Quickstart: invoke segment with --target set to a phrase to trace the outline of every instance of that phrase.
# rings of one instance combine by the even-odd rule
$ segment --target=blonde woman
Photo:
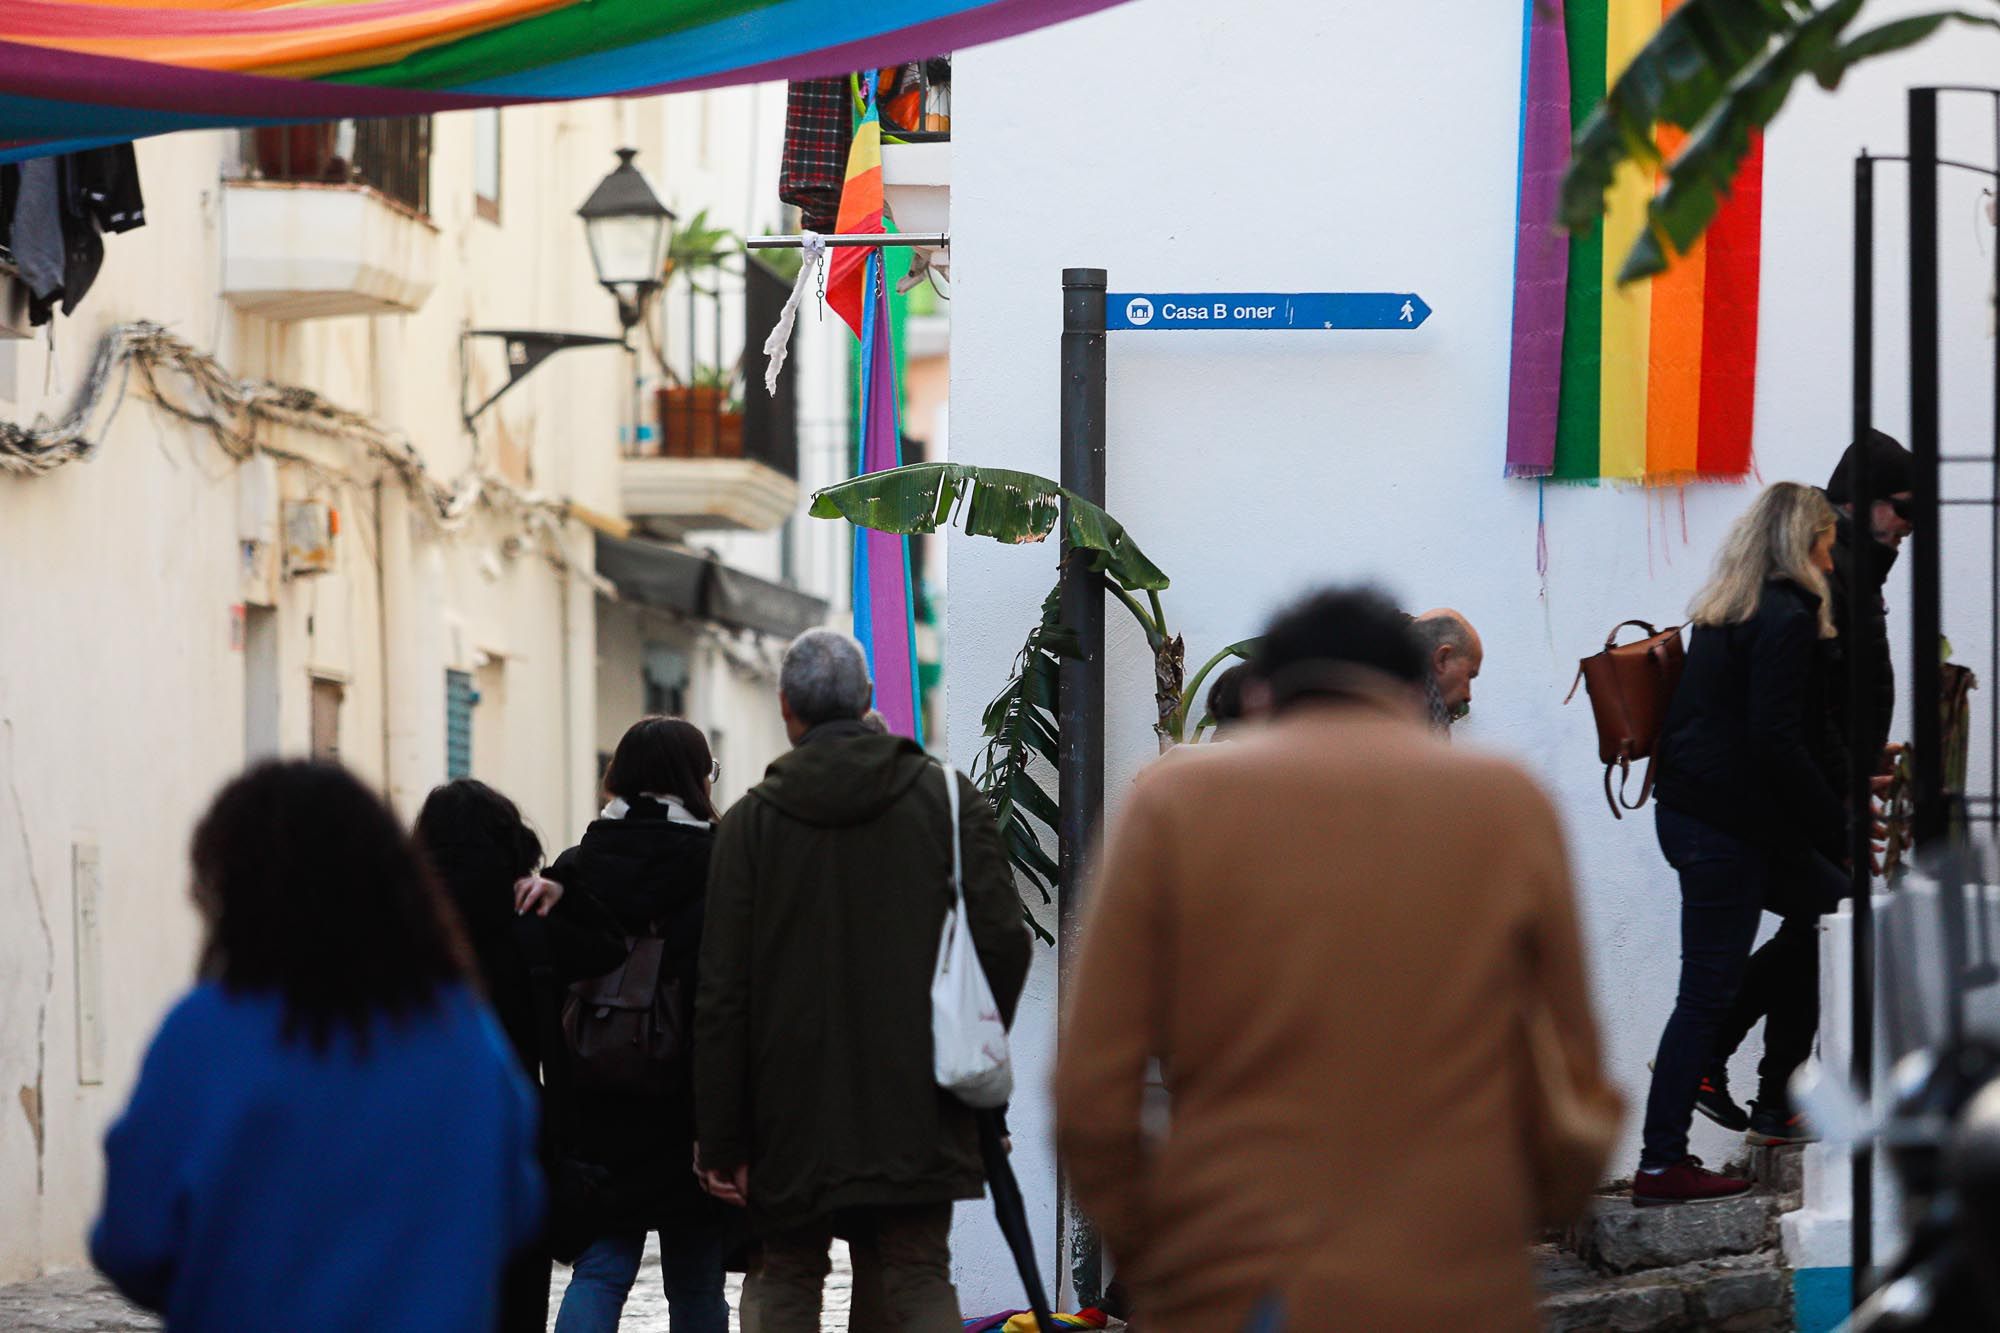
[[[1816,884],[1844,856],[1847,815],[1829,779],[1837,740],[1828,734],[1823,645],[1836,634],[1826,578],[1832,569],[1837,517],[1820,491],[1797,483],[1770,486],[1732,529],[1711,578],[1690,607],[1692,630],[1686,669],[1668,714],[1658,752],[1657,829],[1660,847],[1680,878],[1682,961],[1678,998],[1659,1045],[1645,1119],[1644,1146],[1632,1196],[1640,1204],[1693,1203],[1747,1192],[1750,1183],[1708,1171],[1688,1151],[1688,1132],[1699,1096],[1711,1095],[1717,1038],[1742,985],[1763,910],[1778,910],[1802,879]]]

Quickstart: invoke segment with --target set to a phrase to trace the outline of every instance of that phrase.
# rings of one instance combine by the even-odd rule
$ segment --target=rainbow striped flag
[[[805,77],[898,64],[1007,37],[1110,7],[1121,0],[609,0],[180,0],[158,6],[124,0],[34,0],[0,5],[0,162],[186,129],[429,113],[518,102],[657,93]]]
[[[1625,255],[1643,227],[1657,181],[1654,168],[1625,164],[1614,179],[1603,222],[1589,234],[1564,238],[1555,227],[1557,193],[1573,136],[1618,72],[1641,50],[1681,0],[1525,0],[1521,153],[1506,471],[1511,476],[1573,481],[1620,480],[1660,485],[1744,478],[1751,470],[1761,257],[1762,141],[1756,138],[1734,187],[1705,238],[1657,279],[1620,288],[1615,280]],[[1661,147],[1671,156],[1679,141],[1663,129]]]
[[[864,115],[854,132],[837,216],[836,231],[841,234],[881,234],[885,231],[880,122],[876,96],[878,74],[871,70],[865,77],[866,103]],[[864,330],[865,277],[873,271],[880,252],[872,247],[831,247],[826,283],[826,302],[867,345],[868,338]]]

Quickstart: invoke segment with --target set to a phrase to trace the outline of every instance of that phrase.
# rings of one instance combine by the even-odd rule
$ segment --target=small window
[[[472,715],[479,698],[471,674],[463,671],[446,670],[446,742],[447,780],[470,777],[472,772]]]
[[[338,681],[323,677],[313,677],[311,689],[311,756],[316,760],[336,762],[340,759],[340,715],[345,687]]]
[[[486,220],[498,223],[500,216],[501,179],[501,138],[500,109],[488,108],[473,112],[475,132],[474,165],[475,202],[478,215]]]

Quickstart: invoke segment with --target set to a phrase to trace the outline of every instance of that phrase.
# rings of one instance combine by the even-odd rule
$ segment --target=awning
[[[1109,7],[1121,0],[905,0],[889,5],[828,0],[512,0],[348,0],[284,6],[231,0],[187,0],[160,6],[73,0],[0,7],[0,162],[189,128],[420,114],[513,102],[657,93],[815,76],[900,63],[1007,37]]]
[[[622,599],[661,610],[676,612],[787,639],[823,623],[828,610],[828,603],[794,588],[729,567],[718,558],[655,541],[615,538],[599,533],[596,538],[596,571],[612,583]]]

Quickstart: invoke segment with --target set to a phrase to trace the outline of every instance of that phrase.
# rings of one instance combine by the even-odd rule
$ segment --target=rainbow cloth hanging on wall
[[[1572,137],[1615,76],[1642,49],[1680,0],[1525,0],[1521,156],[1506,469],[1509,476],[1575,481],[1606,479],[1658,484],[1741,479],[1750,472],[1755,389],[1762,220],[1762,141],[1756,138],[1733,189],[1703,240],[1657,279],[1620,288],[1615,275],[1643,225],[1656,184],[1655,170],[1627,164],[1615,176],[1603,222],[1588,235],[1566,237],[1555,228],[1556,200]],[[1671,155],[1678,140],[1663,129],[1661,148]]]

